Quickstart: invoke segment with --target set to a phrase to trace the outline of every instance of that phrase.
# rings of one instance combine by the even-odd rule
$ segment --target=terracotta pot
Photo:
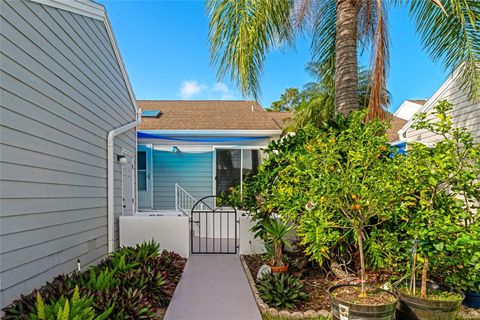
[[[287,272],[289,267],[288,264],[280,267],[276,266],[269,266],[271,267],[271,271],[274,273],[283,273]]]

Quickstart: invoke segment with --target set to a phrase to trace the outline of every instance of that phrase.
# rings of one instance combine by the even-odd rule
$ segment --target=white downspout
[[[118,135],[125,132],[130,129],[134,128],[141,123],[141,110],[139,109],[137,113],[137,119],[134,121],[115,129],[109,131],[107,139],[107,190],[108,198],[107,211],[108,241],[108,253],[112,253],[114,250],[114,182],[114,138]]]

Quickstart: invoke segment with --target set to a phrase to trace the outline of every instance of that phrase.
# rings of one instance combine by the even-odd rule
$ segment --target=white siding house
[[[397,117],[409,121],[407,120],[413,119],[412,118],[417,111],[425,104],[426,100],[405,100],[398,108],[393,115]]]
[[[134,198],[136,139],[136,126],[139,122],[136,103],[103,6],[89,0],[67,1],[45,0],[1,0],[0,5],[0,109],[0,309],[22,294],[28,293],[56,275],[73,271],[79,259],[83,266],[95,263],[118,245],[118,215],[133,213],[135,204]]]
[[[429,113],[428,118],[435,119],[435,115],[430,114],[439,101],[446,100],[455,106],[452,111],[452,119],[455,126],[467,128],[471,133],[478,143],[480,140],[480,101],[469,101],[467,93],[463,91],[459,84],[457,77],[458,73],[453,73],[437,91],[417,112],[424,112]],[[434,143],[442,138],[424,130],[415,130],[411,127],[415,120],[411,118],[399,132],[400,137],[404,142],[417,141],[425,143]]]

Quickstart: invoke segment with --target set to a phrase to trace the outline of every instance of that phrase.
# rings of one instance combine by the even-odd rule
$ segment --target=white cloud
[[[215,95],[219,94],[220,95],[220,99],[227,100],[231,99],[230,100],[234,98],[234,94],[231,91],[227,85],[221,82],[218,82],[214,84],[215,85],[211,88],[211,92]]]
[[[183,99],[189,99],[196,95],[200,94],[201,93],[208,88],[207,87],[207,86],[196,81],[183,81],[180,87],[180,91],[179,94],[182,100]]]
[[[179,95],[181,99],[186,100],[194,98],[201,99],[210,99],[231,100],[235,99],[238,95],[236,91],[231,90],[227,85],[221,82],[218,82],[212,85],[208,85],[194,80],[186,80],[181,83],[179,91]]]

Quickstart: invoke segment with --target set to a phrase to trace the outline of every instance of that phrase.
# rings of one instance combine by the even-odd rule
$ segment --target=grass
[[[462,296],[460,294],[453,292],[444,291],[436,290],[427,290],[427,298],[428,300],[441,301],[451,301],[462,300]],[[399,288],[400,291],[410,296],[415,296],[413,297],[421,298],[421,294],[419,289],[413,294],[406,288]]]
[[[262,319],[265,320],[291,320],[294,318],[282,316],[276,316],[269,313],[265,313],[263,314],[262,315]],[[310,317],[300,318],[303,320],[332,320],[332,318],[330,317],[326,317],[321,316],[317,317]]]

